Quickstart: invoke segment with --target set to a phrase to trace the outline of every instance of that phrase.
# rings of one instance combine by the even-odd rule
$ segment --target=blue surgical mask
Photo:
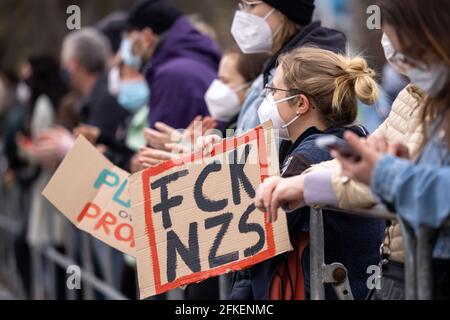
[[[145,81],[122,82],[119,92],[118,97],[118,101],[121,106],[125,109],[132,113],[134,113],[144,106],[147,105],[150,98],[150,91],[148,86]]]
[[[132,50],[132,41],[128,38],[124,38],[121,43],[120,51],[124,64],[138,70],[141,68],[142,64],[142,58],[138,56],[135,55]]]

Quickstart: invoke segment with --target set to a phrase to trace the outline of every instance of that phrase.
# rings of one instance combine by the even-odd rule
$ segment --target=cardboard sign
[[[201,281],[210,277],[249,267],[291,249],[287,226],[286,215],[282,213],[276,223],[268,223],[265,215],[255,208],[254,199],[256,188],[266,177],[279,174],[278,158],[272,128],[265,125],[239,137],[226,140],[216,146],[208,159],[202,159],[202,153],[193,154],[181,160],[169,161],[134,175],[130,179],[130,192],[132,203],[132,212],[136,243],[138,276],[141,296],[143,298],[162,293],[180,286]]]
[[[83,137],[79,137],[42,193],[52,204],[80,229],[85,231],[102,241],[120,251],[134,257],[136,255],[134,235],[130,210],[131,205],[128,192],[128,181],[129,173],[115,166],[100,153]]]

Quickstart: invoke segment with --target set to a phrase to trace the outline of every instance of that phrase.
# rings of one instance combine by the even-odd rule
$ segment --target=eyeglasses
[[[266,85],[264,89],[265,91],[265,95],[267,96],[269,94],[275,95],[277,91],[292,93],[296,94],[300,94],[302,93],[301,90],[297,89],[283,89],[277,88],[267,85]]]
[[[401,70],[402,71],[407,71],[410,67],[419,69],[423,71],[427,71],[429,70],[429,66],[425,63],[415,59],[411,58],[410,58],[404,54],[396,51],[395,50],[389,60],[393,63],[397,65]]]
[[[263,1],[252,1],[242,0],[240,1],[239,2],[238,7],[240,11],[250,12],[256,6],[263,3]]]

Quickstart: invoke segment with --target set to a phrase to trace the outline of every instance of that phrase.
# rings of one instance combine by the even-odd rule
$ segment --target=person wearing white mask
[[[311,205],[333,205],[345,209],[367,209],[381,202],[400,215],[414,226],[425,225],[439,227],[448,215],[448,203],[445,192],[448,181],[448,145],[449,135],[448,122],[450,53],[447,40],[449,2],[444,0],[428,3],[417,0],[379,0],[384,17],[383,28],[385,32],[382,42],[388,62],[397,70],[410,78],[412,84],[402,91],[395,101],[389,119],[365,142],[359,141],[350,135],[347,140],[364,156],[359,163],[351,163],[339,156],[344,168],[336,161],[321,164],[307,171],[305,175],[284,179],[270,178],[260,188],[260,196],[255,200],[260,203],[264,193],[275,202],[291,208],[304,204]],[[387,300],[404,299],[404,247],[399,225],[394,223],[389,229],[382,248],[383,258],[382,289],[374,291],[373,298]],[[448,231],[443,227],[433,252],[434,284],[434,298],[448,299],[449,278],[448,267]],[[410,161],[399,159],[391,156],[410,159]]]
[[[341,139],[347,129],[363,137],[368,133],[361,126],[353,125],[357,115],[357,99],[371,105],[378,99],[378,87],[374,79],[375,73],[363,58],[357,57],[352,59],[323,49],[306,47],[297,49],[280,57],[272,85],[266,87],[266,98],[258,110],[258,114],[262,123],[271,120],[281,139],[285,140],[280,149],[280,168],[283,178],[300,174],[312,165],[330,159],[332,155],[316,146],[315,139],[325,135],[333,135]],[[231,299],[244,297],[242,288],[247,287],[247,299],[306,299],[310,298],[309,273],[301,267],[309,264],[308,241],[308,222],[309,208],[304,208],[288,215],[288,228],[294,251],[274,258],[250,268],[247,274],[240,272],[235,278]],[[369,219],[351,218],[330,214],[324,216],[324,225],[327,232],[325,254],[330,261],[339,261],[347,267],[351,284],[353,296],[357,299],[364,299],[368,291],[366,284],[367,276],[365,272],[368,265],[376,264],[378,259],[377,251],[383,235],[384,223]],[[336,299],[335,293],[327,288],[326,299]]]
[[[425,226],[437,231],[433,245],[431,266],[433,286],[428,290],[430,294],[429,298],[440,300],[450,300],[450,247],[448,222],[450,210],[447,191],[450,187],[450,90],[450,46],[448,39],[450,4],[447,0],[437,0],[430,2],[415,0],[379,0],[379,5],[383,15],[382,27],[391,43],[394,50],[390,60],[400,70],[409,77],[414,84],[427,94],[421,118],[422,131],[424,138],[420,146],[419,156],[413,162],[398,156],[398,150],[406,147],[400,144],[377,149],[371,148],[366,141],[360,141],[349,134],[346,138],[351,146],[361,154],[361,161],[355,164],[345,160],[339,154],[335,154],[342,166],[344,174],[370,187],[371,192],[383,202],[391,206],[403,220],[417,231],[421,227]]]
[[[365,209],[369,209],[377,205],[379,201],[371,193],[368,187],[343,176],[341,168],[337,160],[333,160],[314,165],[306,170],[300,175],[295,175],[288,178],[272,177],[264,181],[258,189],[255,201],[257,206],[264,211],[263,198],[270,198],[274,201],[287,204],[289,208],[305,206],[326,205],[354,211]],[[415,159],[418,155],[423,139],[421,117],[424,107],[425,94],[414,85],[410,84],[398,95],[393,103],[391,112],[388,117],[368,139],[373,142],[374,148],[387,143],[402,143],[406,145],[411,159]],[[386,230],[386,235],[382,249],[384,262],[383,269],[383,284],[380,290],[374,290],[370,292],[370,299],[377,300],[401,300],[405,298],[403,277],[404,269],[404,245],[399,223],[393,222]],[[386,59],[391,65],[390,59],[394,51],[391,43],[384,33],[382,41]],[[392,65],[395,70],[396,65]]]
[[[218,128],[232,129],[236,126],[237,117],[251,84],[262,71],[265,63],[270,56],[266,54],[254,54],[246,55],[240,52],[239,49],[230,49],[224,53],[219,66],[218,77],[211,85],[205,95],[205,100],[209,111],[212,117],[218,121]]]
[[[243,53],[247,54],[262,53],[269,53],[271,57],[266,65],[264,70],[252,85],[238,117],[237,128],[237,133],[242,133],[255,127],[260,123],[256,111],[264,99],[264,87],[272,82],[277,60],[279,56],[292,50],[306,45],[313,46],[339,53],[346,53],[346,36],[338,31],[323,27],[320,21],[311,21],[315,9],[314,0],[273,0],[255,1],[243,0],[239,2],[239,7],[235,14],[231,30],[232,35]]]

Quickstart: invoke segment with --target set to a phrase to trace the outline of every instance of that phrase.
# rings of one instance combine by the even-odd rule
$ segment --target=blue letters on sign
[[[125,179],[120,185],[120,177],[115,173],[107,169],[104,169],[96,180],[94,184],[94,189],[99,189],[103,185],[113,188],[119,186],[113,197],[113,201],[127,208],[131,208],[131,200],[125,201],[121,198],[122,194],[126,188],[129,179]]]

